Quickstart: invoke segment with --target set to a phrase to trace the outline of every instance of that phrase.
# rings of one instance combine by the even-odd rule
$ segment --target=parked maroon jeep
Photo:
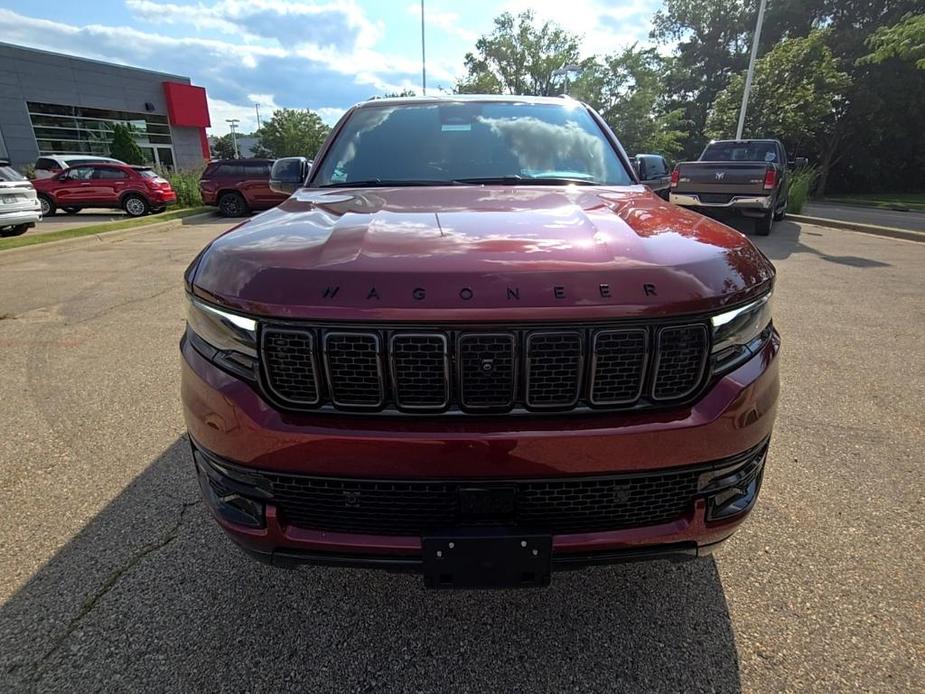
[[[373,100],[351,108],[333,130],[305,180],[305,168],[281,159],[274,168],[274,187],[295,193],[276,208],[211,241],[187,269],[188,326],[182,341],[182,397],[200,488],[215,519],[245,552],[278,566],[311,563],[418,571],[430,587],[530,586],[547,584],[553,569],[650,558],[682,560],[709,554],[736,529],[754,506],[762,479],[777,402],[779,337],[770,319],[774,266],[744,235],[708,218],[669,204],[641,185],[615,136],[593,110],[569,98],[453,97]]]
[[[200,190],[204,204],[217,206],[222,215],[229,217],[243,216],[254,210],[265,210],[276,206],[289,196],[271,190],[269,186],[270,173],[273,161],[268,159],[213,160],[204,171],[199,182]]]

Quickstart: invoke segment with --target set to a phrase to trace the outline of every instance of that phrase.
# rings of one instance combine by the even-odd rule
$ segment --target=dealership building
[[[38,157],[49,154],[76,154],[108,156],[114,123],[121,123],[129,126],[148,163],[173,168],[195,168],[210,157],[206,129],[210,124],[205,89],[190,85],[190,78],[53,53],[0,42],[0,159],[7,159],[19,169],[36,162]]]

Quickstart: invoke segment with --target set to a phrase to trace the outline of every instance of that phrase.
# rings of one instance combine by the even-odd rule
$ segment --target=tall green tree
[[[868,38],[866,43],[872,49],[871,53],[861,58],[858,63],[864,64],[868,63],[879,64],[893,58],[906,61],[914,61],[918,69],[925,70],[925,14],[910,14],[904,16],[902,20],[894,25],[881,27]]]
[[[110,156],[127,164],[140,165],[145,163],[143,152],[135,140],[131,130],[128,126],[118,123],[113,126],[113,135],[110,144]]]
[[[681,108],[669,109],[664,95],[665,61],[655,49],[639,49],[635,44],[619,53],[607,56],[584,71],[575,84],[571,93],[596,108],[614,131],[629,153],[655,152],[670,157],[680,155],[686,135],[683,125],[683,112]]]
[[[329,133],[329,129],[317,114],[309,110],[284,108],[274,111],[272,118],[257,131],[258,143],[254,150],[254,156],[276,158],[290,156],[302,156],[313,158]]]
[[[464,60],[467,74],[456,86],[457,93],[486,93],[551,96],[564,92],[564,77],[555,75],[556,71],[567,65],[576,65],[584,69],[594,64],[592,58],[581,59],[579,37],[569,33],[557,24],[547,21],[538,27],[533,11],[526,11],[514,16],[506,11],[495,18],[493,32],[476,40],[475,52],[467,53]]]
[[[236,157],[234,143],[231,133],[227,134],[216,138],[213,142],[212,149],[216,157],[220,159],[233,159]]]

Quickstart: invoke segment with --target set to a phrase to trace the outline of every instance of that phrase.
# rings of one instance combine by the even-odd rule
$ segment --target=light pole
[[[424,0],[421,0],[421,38],[422,60],[422,95],[426,96],[426,63],[425,40],[425,25],[424,4]]]
[[[748,68],[745,82],[736,135],[736,140],[741,140],[743,135],[747,106],[753,78],[754,68],[766,6],[766,0],[761,0],[758,14],[757,23],[753,40]]]
[[[236,127],[239,122],[239,119],[226,119],[226,121],[230,126],[230,131],[232,136],[235,159],[239,158],[238,148],[236,138]]]
[[[581,66],[574,64],[567,64],[553,71],[551,75],[554,78],[564,76],[564,93],[568,96],[569,80],[569,74],[574,72],[580,74],[582,70]]]
[[[258,130],[262,127],[260,116],[259,105],[258,103],[255,103],[255,107],[256,115],[257,120]]]

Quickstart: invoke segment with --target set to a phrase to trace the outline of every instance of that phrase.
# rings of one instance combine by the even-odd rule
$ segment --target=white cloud
[[[444,10],[438,7],[426,6],[424,14],[425,26],[431,26],[461,39],[469,43],[474,43],[479,37],[478,33],[465,29],[460,23],[460,15],[455,12]],[[420,19],[421,3],[411,3],[405,8],[408,13]]]
[[[657,0],[624,0],[617,2],[602,0],[507,0],[499,11],[508,11],[515,14],[528,10],[533,10],[539,23],[551,19],[570,32],[583,36],[582,49],[585,55],[602,55],[615,53],[634,43],[648,44],[652,16],[661,3]]]

